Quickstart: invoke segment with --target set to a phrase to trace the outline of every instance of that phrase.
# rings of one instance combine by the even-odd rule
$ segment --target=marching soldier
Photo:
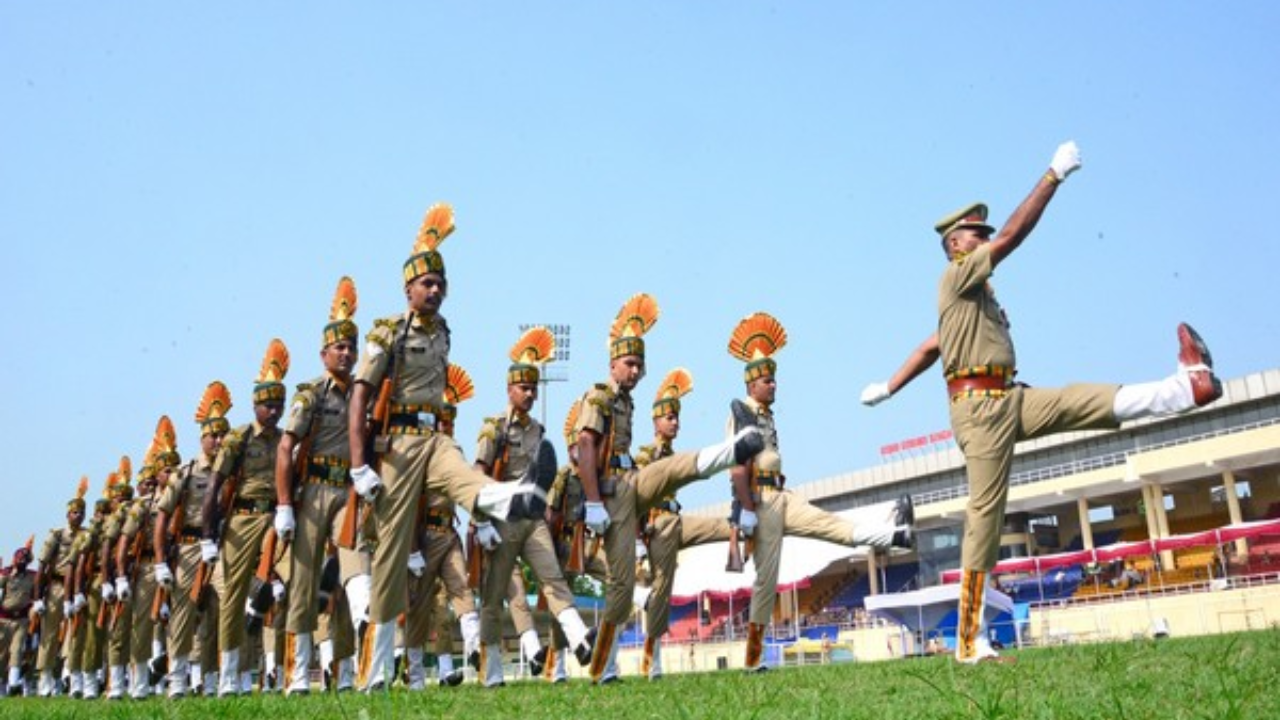
[[[379,539],[373,560],[370,619],[374,629],[371,670],[366,688],[370,690],[389,687],[394,662],[395,620],[406,608],[408,594],[406,584],[414,518],[419,496],[425,490],[444,495],[474,516],[504,518],[517,488],[492,481],[467,464],[453,439],[436,434],[440,399],[443,393],[450,347],[449,326],[439,311],[448,291],[444,262],[436,248],[454,229],[452,209],[443,203],[429,209],[412,256],[402,266],[408,312],[375,322],[350,400],[350,442],[353,465],[352,478],[359,495],[374,503],[374,515]],[[380,462],[382,477],[368,464]],[[376,432],[375,442],[369,442],[369,430]],[[372,425],[367,413],[371,407],[374,412]]]
[[[108,479],[113,506],[103,526],[102,535],[99,545],[99,558],[101,594],[104,609],[99,612],[99,619],[106,634],[107,698],[111,700],[123,699],[128,683],[125,668],[131,649],[131,613],[124,612],[124,601],[116,597],[114,577],[118,574],[114,571],[116,559],[115,550],[133,500],[132,465],[128,456],[122,456],[114,480]]]
[[[275,470],[276,509],[275,528],[281,538],[293,536],[286,628],[293,646],[293,664],[288,671],[287,695],[309,693],[309,674],[319,613],[317,598],[328,540],[337,539],[340,517],[347,503],[350,463],[347,415],[353,369],[358,358],[358,328],[352,319],[357,309],[356,287],[350,277],[342,277],[331,306],[330,321],[323,329],[320,357],[326,374],[308,383],[298,385],[277,451]],[[349,628],[331,626],[332,632],[345,633]]]
[[[67,596],[67,579],[72,569],[68,562],[72,544],[82,530],[86,506],[84,496],[88,488],[88,477],[81,479],[76,496],[67,505],[67,527],[50,530],[38,558],[35,599],[32,610],[39,618],[40,641],[36,665],[39,681],[37,692],[40,697],[49,697],[58,693],[56,680],[61,642],[59,631],[72,599]]]
[[[988,642],[983,603],[989,572],[996,563],[1015,443],[1053,433],[1087,429],[1109,429],[1139,417],[1180,413],[1208,404],[1221,396],[1221,385],[1213,373],[1211,356],[1201,337],[1185,323],[1178,326],[1178,371],[1166,380],[1133,385],[1075,384],[1059,389],[1029,388],[1013,381],[1018,369],[1007,317],[988,282],[998,264],[1008,257],[1033,230],[1060,184],[1082,164],[1076,143],[1068,141],[1057,148],[1049,167],[998,233],[987,222],[988,206],[977,202],[945,217],[934,226],[949,261],[940,283],[938,330],[924,341],[887,382],[873,383],[862,392],[862,403],[872,406],[884,400],[941,359],[950,399],[951,421],[958,448],[965,454],[969,493],[961,555],[963,569],[958,610],[956,660],[968,664],[1001,659]]]
[[[748,461],[735,467],[731,474],[735,499],[739,506],[738,525],[744,535],[754,540],[756,573],[749,619],[745,666],[749,672],[768,669],[763,660],[764,629],[772,620],[784,535],[816,538],[840,545],[911,548],[913,512],[909,496],[861,508],[848,520],[831,514],[786,491],[776,426],[772,409],[775,398],[777,362],[771,357],[787,343],[785,328],[768,313],[756,313],[743,319],[735,328],[729,342],[729,353],[747,364],[744,371],[747,395],[745,402],[735,401],[729,427],[759,426],[765,440],[765,448]]]
[[[468,580],[466,562],[455,526],[457,521],[454,503],[446,495],[427,489],[419,498],[420,513],[415,529],[417,535],[414,553],[410,554],[408,588],[410,600],[405,616],[403,639],[409,690],[425,689],[424,647],[430,636],[434,588],[439,583],[455,613],[461,630],[465,655],[479,654],[481,621]],[[458,405],[474,397],[474,384],[468,373],[459,365],[450,364],[437,426],[440,434],[452,439]],[[441,677],[445,686],[456,686],[462,682],[464,674],[458,671]]]
[[[220,697],[240,694],[245,686],[241,662],[248,668],[248,653],[241,654],[245,644],[247,603],[251,580],[263,549],[265,536],[272,528],[272,511],[276,504],[275,466],[281,433],[277,426],[284,406],[285,388],[282,382],[289,368],[289,354],[283,342],[274,338],[269,345],[253,391],[254,421],[229,432],[214,462],[212,483],[201,511],[203,526],[201,545],[202,559],[210,565],[219,559],[219,542],[227,553],[222,565],[223,583],[219,604]]]
[[[523,558],[538,579],[550,611],[585,665],[589,658],[587,630],[574,604],[574,598],[563,576],[541,507],[527,517],[510,517],[492,522],[501,543],[487,548],[487,569],[482,584],[481,636],[484,660],[483,681],[487,687],[503,685],[502,642],[502,604],[514,584],[524,601],[524,581],[513,581],[513,571],[518,568],[517,559]],[[528,414],[537,398],[540,367],[554,356],[554,338],[547,328],[539,326],[525,332],[509,352],[513,362],[507,373],[508,407],[503,415],[486,419],[480,431],[475,460],[477,468],[500,482],[516,483],[538,470],[545,429]],[[539,673],[546,656],[531,622],[529,628],[519,628],[522,650],[535,666],[534,675]]]
[[[14,554],[11,566],[0,572],[0,651],[7,656],[7,694],[12,697],[23,694],[25,683],[23,665],[26,647],[29,618],[35,597],[35,573],[29,569],[34,539],[33,534],[24,546],[19,547]]]
[[[683,517],[675,493],[671,493],[660,500],[649,512],[642,532],[646,542],[651,575],[650,592],[645,602],[645,639],[641,672],[652,680],[662,677],[661,639],[669,627],[670,601],[679,549],[716,542],[724,542],[730,540],[730,528],[727,520],[701,517]],[[660,383],[651,411],[655,435],[653,443],[639,448],[635,458],[637,467],[644,467],[650,463],[674,454],[673,443],[680,430],[681,398],[693,390],[693,378],[685,368],[675,368]]]
[[[101,608],[100,574],[98,570],[99,548],[104,525],[113,507],[109,494],[113,474],[108,476],[108,483],[99,499],[95,501],[94,512],[85,531],[80,534],[73,543],[69,563],[73,569],[70,581],[73,597],[72,608],[74,612],[68,637],[67,663],[70,674],[71,695],[95,700],[98,695],[98,674],[102,667],[105,632],[97,627],[96,619]]]
[[[606,598],[604,615],[594,647],[590,669],[593,683],[617,680],[615,631],[630,617],[635,580],[635,546],[638,529],[638,515],[646,513],[665,497],[694,480],[711,476],[749,458],[764,446],[758,430],[748,426],[727,441],[692,452],[677,453],[637,470],[631,455],[633,401],[630,393],[644,375],[644,336],[658,320],[659,309],[652,297],[639,293],[623,305],[610,331],[610,372],[608,382],[597,384],[581,398],[576,441],[579,473],[585,498],[585,525],[596,536],[603,536],[607,563]]]
[[[168,678],[168,697],[183,698],[191,688],[204,683],[203,672],[217,669],[216,643],[213,634],[217,624],[217,601],[207,596],[214,592],[211,581],[212,567],[203,566],[199,544],[203,525],[203,503],[210,489],[214,461],[230,426],[226,416],[233,405],[229,391],[223,382],[214,380],[206,388],[196,409],[195,420],[200,428],[200,453],[181,467],[158,500],[154,530],[157,581],[171,575],[169,598],[168,653],[172,665]],[[199,607],[192,597],[192,590],[199,580],[204,587]],[[172,570],[165,563],[168,548],[176,546]],[[202,638],[200,654],[192,653],[198,634]]]
[[[131,615],[132,642],[130,649],[130,690],[132,699],[145,699],[150,696],[151,685],[149,661],[163,651],[152,652],[157,630],[157,618],[153,613],[153,604],[159,586],[172,587],[173,577],[163,552],[156,554],[157,544],[152,536],[157,517],[157,501],[172,471],[180,464],[174,428],[168,416],[162,416],[158,422],[154,438],[138,480],[138,494],[128,509],[115,550],[117,574],[115,582],[116,597],[129,607],[124,611]]]

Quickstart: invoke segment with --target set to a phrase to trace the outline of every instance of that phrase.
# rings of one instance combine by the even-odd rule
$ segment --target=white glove
[[[587,501],[585,504],[585,524],[587,528],[597,535],[604,535],[611,522],[609,516],[603,502],[595,502]]]
[[[274,526],[278,537],[282,540],[291,539],[293,535],[296,525],[293,509],[291,505],[277,505],[274,520]]]
[[[483,549],[487,551],[494,551],[502,541],[498,532],[490,522],[484,522],[482,523],[476,523],[476,536],[477,540]]]
[[[104,582],[101,587],[101,595],[104,602],[113,602],[115,597],[114,586],[109,582]]]
[[[63,605],[63,613],[64,617],[71,617],[75,612],[73,604],[71,600],[64,600]]]
[[[87,599],[83,593],[77,592],[72,602],[73,612],[77,613],[84,608],[87,603]]]
[[[208,539],[203,539],[200,541],[201,555],[202,559],[206,564],[211,565],[218,560],[218,547],[215,541]]]
[[[425,571],[426,565],[425,556],[419,551],[413,551],[408,558],[408,570],[416,577],[421,577]]]
[[[130,588],[128,580],[126,576],[121,576],[116,579],[115,584],[116,594],[121,601],[127,601],[130,596]]]
[[[381,491],[383,484],[379,475],[366,464],[351,470],[351,476],[355,489],[362,499],[369,502],[373,501]]]
[[[43,600],[37,598],[33,603],[31,607],[31,611],[38,615],[43,615],[46,610],[46,606]]]
[[[272,581],[272,593],[275,604],[283,601],[286,593],[286,587],[282,581],[277,579]]]
[[[159,562],[154,564],[154,574],[157,584],[162,587],[169,588],[173,585],[174,579],[172,572],[166,563]]]
[[[159,610],[159,619],[166,622],[170,619],[171,615],[170,607],[168,602],[163,602]]]
[[[867,385],[863,390],[861,394],[860,401],[865,405],[870,406],[874,406],[890,398],[891,394],[887,382],[878,382]]]
[[[753,511],[744,508],[740,510],[738,526],[742,534],[746,537],[752,537],[758,524],[758,519],[757,514]]]
[[[1050,169],[1058,180],[1060,182],[1081,166],[1082,162],[1079,149],[1073,140],[1060,145],[1057,149],[1050,164]]]

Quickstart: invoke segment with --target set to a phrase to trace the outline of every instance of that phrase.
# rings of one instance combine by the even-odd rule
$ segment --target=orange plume
[[[731,355],[746,362],[769,357],[785,346],[788,337],[784,327],[772,316],[763,312],[758,312],[743,319],[733,331],[727,348]]]
[[[455,229],[453,211],[452,207],[446,203],[437,203],[429,208],[419,231],[414,248],[414,253],[434,251]]]
[[[261,383],[282,381],[288,372],[290,359],[288,350],[283,341],[275,337],[270,343],[263,361],[257,381]]]
[[[581,399],[571,404],[564,423],[563,431],[566,442],[569,446],[575,445],[577,441],[575,430],[580,414],[580,407]]]
[[[610,330],[610,338],[611,343],[625,336],[638,337],[642,336],[650,330],[659,318],[660,310],[658,305],[653,297],[645,293],[638,293],[629,299],[620,310]]]
[[[110,497],[115,485],[118,483],[118,475],[114,472],[108,473],[103,490],[103,497]]]
[[[157,423],[155,434],[152,445],[153,450],[157,455],[176,451],[176,433],[173,423],[167,415],[162,415]]]
[[[88,476],[84,475],[80,480],[77,489],[76,497],[82,499],[84,498],[89,488],[90,482]]]
[[[200,424],[209,420],[226,416],[232,406],[230,393],[226,385],[220,381],[215,380],[206,387],[195,414],[195,421]]]
[[[353,318],[357,309],[357,295],[354,281],[349,277],[344,276],[340,280],[331,306],[330,321],[337,322]]]
[[[117,484],[129,485],[132,480],[132,465],[129,457],[125,455],[121,457],[118,469],[118,473]]]
[[[444,401],[449,404],[454,405],[470,399],[474,397],[474,385],[472,379],[466,370],[458,365],[450,363],[447,369],[446,385],[444,395]]]
[[[550,362],[555,351],[555,342],[554,337],[550,330],[544,326],[536,326],[524,332],[510,350],[510,357],[513,362],[532,365]]]
[[[33,533],[29,537],[24,546],[29,553],[33,550],[35,537]]]
[[[693,390],[693,380],[689,371],[684,368],[675,368],[668,373],[660,383],[654,401],[660,401],[666,399],[679,399]]]

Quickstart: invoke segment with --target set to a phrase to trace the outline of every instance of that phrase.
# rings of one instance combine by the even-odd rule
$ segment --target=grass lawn
[[[446,718],[616,720],[627,718],[873,718],[880,720],[927,718],[1091,719],[1280,718],[1280,628],[1241,634],[1034,649],[1007,653],[1017,658],[1016,664],[961,667],[946,657],[780,669],[749,676],[737,671],[670,676],[656,684],[634,678],[596,689],[580,681],[560,686],[521,682],[491,692],[474,685],[453,689],[432,687],[418,694],[399,690],[376,696],[323,694],[287,700],[276,695],[228,700],[192,699],[175,702],[155,698],[144,703],[0,698],[0,718],[223,718],[267,720],[294,718]]]

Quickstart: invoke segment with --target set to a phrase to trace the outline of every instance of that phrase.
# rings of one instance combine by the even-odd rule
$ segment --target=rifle
[[[167,531],[167,542],[163,543],[163,550],[162,561],[168,563],[172,566],[177,566],[171,560],[177,559],[177,543],[173,540],[180,535],[185,524],[186,505],[179,499],[175,509],[169,520]],[[153,599],[151,610],[151,618],[153,622],[160,623],[166,622],[168,618],[162,611],[170,596],[170,590],[163,585],[157,584]]]
[[[413,320],[413,312],[406,313],[404,330],[394,344],[389,357],[390,368],[380,384],[371,415],[371,427],[380,426],[372,444],[374,450],[373,457],[368,463],[375,471],[379,470],[381,457],[389,447],[387,432],[389,425],[391,399],[398,384],[401,362],[397,362],[397,357],[403,354],[403,348]],[[364,508],[353,483],[348,489],[346,512],[335,543],[340,547],[351,550],[356,549],[358,532],[370,508],[366,502]],[[353,465],[361,459],[352,458]]]
[[[143,533],[140,527],[132,539],[130,548],[125,557],[126,563],[122,570],[122,575],[129,576],[132,586],[134,583],[137,566],[140,559],[143,546]],[[126,607],[126,602],[117,597],[110,623],[111,630],[115,629]]]
[[[255,574],[251,581],[248,597],[248,605],[253,611],[247,620],[246,631],[255,634],[261,629],[267,612],[273,603],[271,573],[274,565],[278,539],[274,526],[268,528],[263,539],[262,551]]]
[[[732,504],[731,514],[728,521],[730,525],[730,533],[728,557],[726,568],[726,572],[742,573],[744,569],[745,562],[749,560],[752,554],[754,546],[754,537],[746,537],[741,549],[740,547],[741,532],[739,524],[741,509],[740,503],[735,500]]]
[[[472,589],[480,589],[484,571],[484,549],[479,542],[474,517],[467,532],[467,550],[468,586]],[[497,445],[493,463],[488,475],[498,482],[502,482],[508,460],[509,446],[506,437],[506,433],[511,421],[512,411],[509,410],[504,422],[496,429],[495,440]]]

